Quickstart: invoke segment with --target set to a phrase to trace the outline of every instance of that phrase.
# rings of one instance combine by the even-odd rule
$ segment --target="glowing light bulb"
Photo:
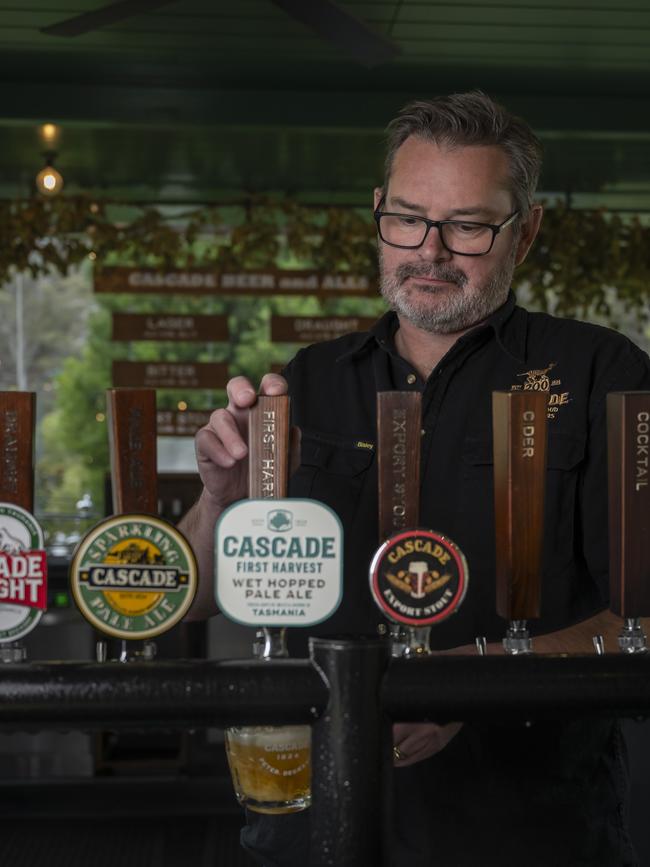
[[[63,187],[63,178],[59,172],[51,165],[47,165],[36,175],[36,185],[39,192],[46,196],[54,196],[59,194]]]
[[[44,123],[38,127],[38,135],[42,144],[46,150],[55,150],[61,134],[61,128],[53,123]]]
[[[181,411],[186,411],[188,406],[186,402],[184,401],[179,401],[177,405],[178,410]]]

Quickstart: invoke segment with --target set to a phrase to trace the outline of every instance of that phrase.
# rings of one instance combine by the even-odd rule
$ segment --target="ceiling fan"
[[[399,54],[399,48],[392,41],[370,29],[367,24],[331,0],[269,0],[292,17],[313,30],[321,37],[333,43],[359,63],[369,67],[387,62]],[[64,37],[75,37],[119,22],[133,16],[169,5],[176,0],[118,0],[93,11],[84,13],[43,28],[40,32],[50,35]]]

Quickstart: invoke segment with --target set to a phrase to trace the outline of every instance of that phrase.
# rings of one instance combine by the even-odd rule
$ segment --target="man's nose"
[[[451,260],[453,254],[445,248],[443,244],[439,227],[435,226],[431,226],[423,244],[419,249],[419,253],[423,259],[435,262]]]

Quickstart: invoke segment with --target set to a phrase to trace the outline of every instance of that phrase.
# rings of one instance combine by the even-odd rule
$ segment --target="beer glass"
[[[311,801],[310,727],[303,725],[277,727],[263,726],[229,728],[225,733],[226,752],[237,799],[242,805],[256,812],[272,814],[297,812],[309,806]]]

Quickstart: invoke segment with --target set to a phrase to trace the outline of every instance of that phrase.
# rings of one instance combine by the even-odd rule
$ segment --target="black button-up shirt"
[[[376,393],[383,390],[418,389],[423,397],[420,524],[453,538],[467,556],[470,576],[466,598],[458,613],[432,631],[432,647],[445,648],[471,643],[478,634],[499,641],[507,626],[495,614],[491,399],[493,390],[532,389],[549,392],[549,429],[541,619],[529,625],[538,634],[567,626],[608,606],[607,495],[605,397],[609,391],[650,389],[650,360],[625,337],[603,328],[523,310],[512,297],[485,323],[461,337],[424,381],[395,350],[396,316],[387,313],[369,333],[352,335],[301,350],[287,368],[294,423],[302,428],[302,462],[290,485],[291,496],[319,499],[338,512],[345,530],[345,584],[342,604],[332,619],[316,628],[289,631],[294,653],[306,652],[306,634],[376,634],[383,621],[369,593],[368,566],[378,543],[377,475],[375,465]],[[631,867],[637,863],[628,841],[626,825],[626,775],[618,726],[607,720],[539,722],[527,727],[504,720],[502,725],[467,724],[442,752],[410,767],[396,770],[392,864],[401,867],[481,867],[523,860],[529,867]],[[269,865],[305,867],[308,844],[308,812],[290,817],[254,817],[241,839]]]
[[[432,630],[432,648],[447,648],[473,642],[478,634],[499,641],[506,625],[495,613],[495,549],[491,402],[493,390],[535,389],[549,392],[549,420],[541,620],[529,623],[533,634],[553,631],[583,619],[608,606],[608,579],[606,440],[605,396],[609,391],[650,389],[650,359],[628,339],[608,329],[530,312],[516,306],[513,296],[481,326],[462,336],[425,381],[395,350],[396,316],[389,312],[369,332],[354,334],[301,350],[287,368],[294,423],[302,429],[302,462],[290,485],[290,495],[315,498],[329,504],[342,520],[345,536],[345,582],[343,602],[334,617],[319,628],[320,633],[376,633],[382,616],[369,595],[368,567],[378,544],[378,495],[375,456],[377,391],[416,390],[423,392],[420,525],[443,533],[461,546],[469,565],[469,588],[458,614]]]

